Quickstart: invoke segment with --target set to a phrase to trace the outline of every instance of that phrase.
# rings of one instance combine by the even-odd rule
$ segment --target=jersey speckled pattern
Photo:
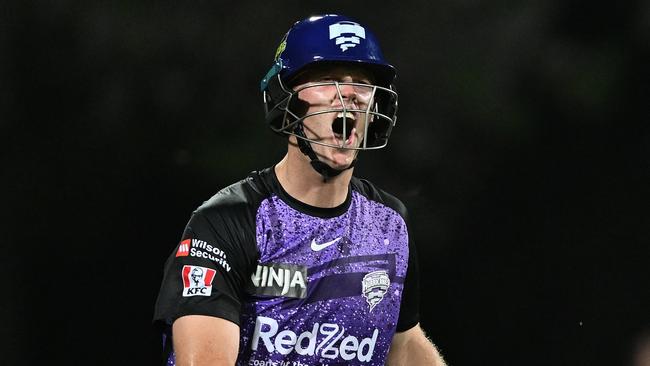
[[[165,274],[156,307],[155,320],[168,325],[180,316],[193,314],[218,316],[240,325],[240,341],[238,365],[384,365],[394,332],[408,329],[418,323],[417,280],[413,246],[409,239],[405,208],[399,201],[366,181],[353,178],[347,199],[341,206],[329,209],[309,206],[290,197],[279,184],[272,168],[252,174],[245,180],[221,191],[197,210],[188,224],[180,243],[166,263]],[[174,353],[167,338],[168,365],[174,365]]]

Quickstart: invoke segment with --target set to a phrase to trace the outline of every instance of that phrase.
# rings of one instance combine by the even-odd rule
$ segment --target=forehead
[[[332,64],[325,63],[314,65],[299,73],[295,79],[294,85],[316,80],[326,76],[330,77],[334,79],[338,79],[349,76],[353,80],[373,81],[374,77],[370,71],[363,67],[352,64]]]

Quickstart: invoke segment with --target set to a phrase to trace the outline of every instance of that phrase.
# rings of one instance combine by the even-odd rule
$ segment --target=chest
[[[299,303],[304,305],[322,301],[355,297],[367,299],[375,290],[374,299],[369,304],[369,309],[373,309],[384,297],[399,296],[399,289],[389,294],[388,290],[393,283],[399,286],[406,274],[408,261],[408,233],[404,220],[394,210],[354,195],[350,206],[344,214],[334,217],[318,217],[309,215],[292,208],[279,199],[268,200],[260,208],[256,217],[256,243],[259,255],[259,262],[251,277],[249,293],[262,301],[271,299],[282,304],[282,308],[288,308]]]
[[[259,209],[256,218],[256,243],[261,263],[281,260],[287,263],[302,264],[310,267],[339,258],[386,254],[393,253],[400,259],[408,256],[408,232],[403,219],[394,210],[376,203],[356,197],[346,212],[336,217],[318,217],[309,215],[292,208],[277,198],[269,200]]]
[[[249,301],[245,304],[242,319],[242,358],[256,357],[307,360],[343,360],[350,364],[376,359],[382,364],[398,319],[402,290],[408,262],[408,232],[403,219],[394,210],[354,196],[350,207],[343,215],[328,218],[312,216],[291,208],[279,199],[273,199],[263,203],[256,216],[256,241],[259,257],[257,267],[251,275],[247,292]]]

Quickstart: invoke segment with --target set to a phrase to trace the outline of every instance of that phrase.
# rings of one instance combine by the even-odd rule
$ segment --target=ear
[[[282,87],[279,75],[276,75],[268,80],[264,94],[264,102],[266,113],[265,118],[265,122],[270,126],[273,131],[283,134],[283,133],[279,131],[283,126],[286,107],[291,93],[283,88]]]

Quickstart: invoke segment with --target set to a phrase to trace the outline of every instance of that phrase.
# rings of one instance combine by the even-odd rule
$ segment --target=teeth
[[[342,113],[344,112],[340,112],[337,114],[337,118],[343,118],[344,116],[348,119],[350,119],[355,120],[355,115],[350,112]]]

